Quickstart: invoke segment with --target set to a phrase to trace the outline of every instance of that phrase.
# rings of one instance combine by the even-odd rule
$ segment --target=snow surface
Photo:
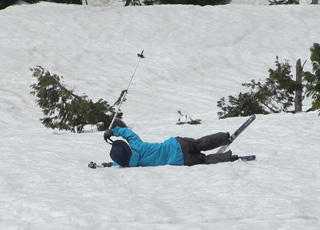
[[[256,121],[232,145],[232,152],[242,154],[257,154],[257,162],[239,162],[188,167],[169,166],[119,169],[113,168],[94,170],[87,167],[89,161],[109,161],[108,151],[111,147],[106,145],[100,132],[77,134],[46,129],[38,120],[43,116],[30,92],[29,85],[33,83],[30,68],[40,65],[51,71],[64,76],[64,84],[79,94],[84,93],[96,100],[103,98],[113,103],[128,83],[137,61],[136,53],[145,50],[146,58],[141,61],[123,108],[125,122],[146,141],[160,142],[171,136],[198,137],[220,131],[233,131],[248,118],[218,119],[216,102],[222,97],[242,91],[241,83],[266,78],[268,68],[273,67],[276,54],[281,60],[288,59],[292,65],[298,58],[309,59],[309,48],[320,39],[320,6],[302,5],[298,6],[232,5],[210,7],[186,6],[123,7],[113,6],[80,6],[46,3],[39,4],[12,6],[0,12],[0,149],[2,164],[0,168],[0,229],[229,229],[302,229],[313,230],[320,229],[320,167],[319,116],[315,113],[258,115]],[[202,125],[192,126],[180,126],[174,125],[179,117],[177,110],[185,111],[195,119],[202,119]]]

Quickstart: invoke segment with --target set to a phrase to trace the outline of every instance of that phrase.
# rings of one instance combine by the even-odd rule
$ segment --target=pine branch
[[[60,88],[61,89],[65,92],[69,93],[71,95],[75,98],[82,102],[85,100],[80,96],[77,95],[72,92],[74,91],[71,91],[65,88],[60,82],[56,81],[56,83]]]

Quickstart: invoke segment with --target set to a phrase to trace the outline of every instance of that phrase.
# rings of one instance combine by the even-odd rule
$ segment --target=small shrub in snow
[[[180,116],[180,118],[179,118],[177,123],[175,124],[179,125],[188,124],[192,125],[196,125],[201,124],[201,119],[195,119],[191,118],[188,114],[183,113],[183,112],[179,110],[177,111]]]

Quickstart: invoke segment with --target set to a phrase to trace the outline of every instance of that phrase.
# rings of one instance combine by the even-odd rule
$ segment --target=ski
[[[225,151],[230,145],[244,130],[254,121],[256,117],[255,114],[252,115],[248,118],[250,119],[248,119],[233,133],[231,137],[230,136],[231,142],[227,145],[221,146],[219,150],[218,149],[217,153],[221,153],[225,152]]]
[[[249,155],[247,156],[239,156],[239,159],[243,161],[252,161],[256,160],[256,155]]]

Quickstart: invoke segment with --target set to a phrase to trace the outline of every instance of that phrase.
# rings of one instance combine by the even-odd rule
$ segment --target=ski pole
[[[133,79],[138,67],[141,60],[142,59],[144,58],[143,52],[145,51],[143,49],[142,52],[137,54],[137,55],[139,58],[138,62],[137,63],[133,73],[129,82],[128,86],[124,92],[119,103],[115,114],[110,124],[108,129],[110,130],[112,127],[120,110],[120,108],[123,102],[133,80]]]

